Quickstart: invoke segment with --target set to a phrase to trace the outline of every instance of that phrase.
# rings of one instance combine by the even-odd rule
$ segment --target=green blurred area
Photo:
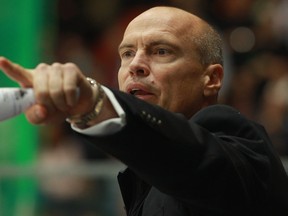
[[[21,65],[28,68],[33,67],[42,59],[43,54],[41,49],[43,46],[43,34],[46,22],[45,13],[47,13],[47,8],[43,8],[48,4],[43,0],[0,0],[0,56],[4,56]],[[23,114],[0,123],[0,170],[8,166],[24,166],[34,164],[36,159],[39,140],[38,133],[38,127],[32,125],[28,123]],[[36,180],[29,176],[17,178],[6,177],[0,174],[0,216],[29,216],[34,215],[37,189]],[[1,72],[0,75],[0,87],[11,87],[18,86],[16,83],[10,80]]]

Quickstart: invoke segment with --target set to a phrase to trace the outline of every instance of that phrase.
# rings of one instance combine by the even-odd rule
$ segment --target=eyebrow
[[[135,46],[133,44],[123,43],[121,43],[118,48],[118,52],[119,51],[125,48],[132,48]]]
[[[170,42],[169,41],[160,39],[161,40],[156,40],[149,42],[148,46],[152,46],[153,48],[153,46],[164,45],[172,47],[174,49],[179,50],[179,47],[177,45]],[[130,43],[121,43],[119,46],[118,51],[119,51],[125,48],[132,48],[136,46]]]

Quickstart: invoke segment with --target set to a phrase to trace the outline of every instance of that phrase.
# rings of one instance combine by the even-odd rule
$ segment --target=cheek
[[[183,106],[183,102],[191,101],[191,100],[195,99],[195,95],[199,95],[201,91],[200,81],[199,83],[189,77],[184,77],[181,79],[175,79],[171,80],[170,88],[169,85],[166,89],[168,93],[168,95],[167,96],[169,101],[175,105],[182,106]]]
[[[119,90],[122,90],[123,92],[124,87],[125,77],[125,73],[122,73],[124,72],[120,70],[122,69],[119,69],[118,74],[118,80]]]
[[[174,79],[164,79],[162,80],[161,80],[159,85],[161,93],[161,95],[159,103],[162,106],[166,109],[171,110],[169,111],[174,111],[174,109],[173,107],[178,103],[179,97],[179,88],[177,88],[178,84],[175,84],[178,82]]]

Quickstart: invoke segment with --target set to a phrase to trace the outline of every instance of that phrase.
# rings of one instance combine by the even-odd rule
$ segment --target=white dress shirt
[[[109,99],[111,103],[119,117],[117,118],[113,118],[106,120],[88,128],[82,129],[78,128],[74,126],[71,126],[73,130],[77,131],[79,133],[91,136],[96,136],[107,135],[115,133],[119,131],[125,126],[126,122],[126,116],[124,111],[118,102],[111,90],[107,88],[103,85],[102,87],[106,95]]]

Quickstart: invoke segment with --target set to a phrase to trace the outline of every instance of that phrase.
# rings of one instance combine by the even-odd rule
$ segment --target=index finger
[[[8,77],[17,82],[22,86],[25,87],[31,87],[33,83],[33,70],[27,69],[15,63],[8,60],[7,58],[3,57],[0,56],[0,68]]]

